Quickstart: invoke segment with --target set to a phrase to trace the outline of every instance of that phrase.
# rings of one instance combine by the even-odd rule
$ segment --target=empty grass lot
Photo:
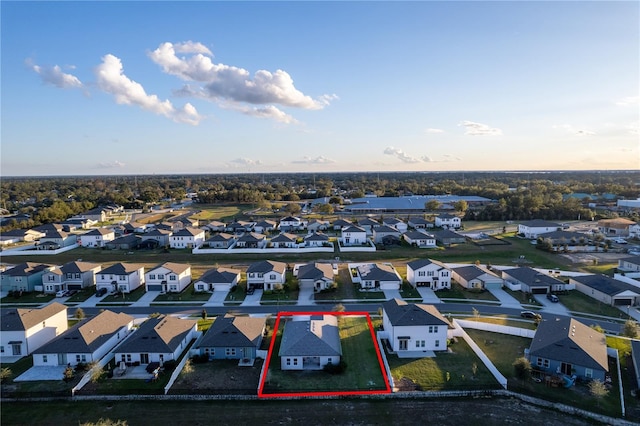
[[[393,354],[386,354],[396,387],[401,379],[407,379],[419,386],[418,390],[429,391],[485,389],[489,388],[494,389],[499,386],[496,380],[465,341],[460,338],[450,346],[450,352],[446,351],[437,352],[434,358],[399,358]],[[478,368],[474,376],[474,364]]]
[[[376,353],[373,339],[365,317],[345,316],[339,316],[340,339],[342,347],[343,359],[346,364],[346,370],[341,374],[332,374],[322,371],[281,371],[280,366],[280,359],[277,355],[280,348],[281,332],[284,327],[284,321],[281,321],[270,363],[264,388],[264,393],[315,392],[329,392],[340,391],[344,392],[366,390],[385,390],[384,377]]]
[[[572,290],[567,294],[558,294],[560,301],[569,311],[586,313],[623,319],[627,319],[628,318],[627,314],[618,309],[592,298],[576,290]]]

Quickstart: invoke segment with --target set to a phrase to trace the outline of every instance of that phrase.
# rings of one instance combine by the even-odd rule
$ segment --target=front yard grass
[[[499,370],[508,380],[508,389],[536,397],[580,408],[589,411],[601,413],[618,418],[621,414],[617,370],[613,359],[609,358],[609,369],[612,379],[612,386],[607,396],[598,401],[595,397],[590,394],[586,383],[578,383],[570,388],[545,386],[544,382],[538,383],[533,380],[524,381],[515,377],[515,371],[512,365],[516,358],[523,356],[524,348],[530,345],[530,339],[477,330],[467,330],[468,335],[473,339]]]
[[[44,304],[49,302],[55,298],[55,295],[42,293],[38,292],[24,292],[20,295],[9,295],[1,299],[0,300],[0,304],[20,304],[39,303]]]
[[[94,286],[90,286],[82,289],[75,293],[74,295],[67,299],[68,300],[64,303],[80,303],[85,301],[94,294],[96,290]]]
[[[396,387],[403,388],[405,380],[417,385],[417,390],[427,391],[488,389],[496,389],[499,385],[495,379],[469,346],[463,339],[458,338],[456,342],[449,346],[450,350],[436,352],[436,356],[432,358],[400,358],[394,354],[387,353],[387,358]],[[477,369],[474,375],[474,364]]]
[[[101,300],[98,304],[99,307],[102,303],[115,302],[120,302],[125,303],[134,302],[140,299],[145,293],[145,286],[141,284],[141,286],[132,291],[133,292],[123,294],[117,293],[108,296]]]
[[[340,374],[332,374],[322,371],[283,371],[280,367],[280,359],[277,355],[279,350],[284,321],[282,321],[276,336],[276,341],[270,362],[264,387],[264,393],[269,394],[296,392],[345,392],[367,390],[385,390],[385,385],[383,373],[376,353],[375,346],[366,318],[346,315],[339,317],[340,336],[342,348],[342,358],[346,365],[344,372]]]
[[[499,301],[490,291],[486,290],[472,290],[464,288],[464,287],[456,282],[451,282],[451,289],[443,289],[438,291],[440,297],[446,299],[450,298],[453,299],[484,300],[491,301]]]
[[[154,302],[160,302],[183,301],[208,301],[211,296],[211,293],[205,292],[196,292],[194,289],[194,284],[190,283],[181,293],[171,293],[159,294],[154,300]]]
[[[528,329],[535,330],[537,327],[532,320],[526,320],[519,318],[512,318],[508,315],[504,314],[495,314],[490,317],[482,317],[482,316],[478,318],[465,316],[461,316],[460,318],[465,320],[481,322],[501,325]]]
[[[624,313],[620,310],[590,297],[576,290],[572,290],[566,294],[558,294],[560,301],[569,311],[585,313],[623,319],[629,318],[626,313]]]

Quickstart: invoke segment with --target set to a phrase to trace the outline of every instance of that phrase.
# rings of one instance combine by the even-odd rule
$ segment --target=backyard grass
[[[526,320],[519,318],[512,318],[505,314],[506,315],[494,315],[490,317],[480,317],[478,318],[465,316],[460,318],[465,320],[481,322],[501,325],[528,329],[535,330],[537,327],[532,320]]]
[[[103,303],[114,302],[120,302],[125,303],[134,302],[140,299],[145,293],[145,287],[146,286],[142,285],[129,293],[122,294],[118,293],[110,295],[102,299],[98,306]]]
[[[21,359],[14,363],[8,364],[2,364],[1,368],[9,368],[11,372],[10,376],[2,384],[2,393],[3,397],[13,397],[20,398],[53,396],[57,395],[64,396],[71,396],[71,390],[80,380],[85,372],[79,372],[75,374],[73,379],[67,382],[62,379],[62,374],[59,380],[35,381],[21,381],[17,382],[13,380],[34,366],[32,356],[21,358]]]
[[[592,298],[574,289],[566,294],[558,294],[560,301],[569,311],[585,313],[622,319],[629,318],[627,314],[618,309]]]
[[[599,401],[589,393],[587,385],[583,383],[578,383],[570,388],[545,386],[545,384],[529,380],[524,381],[514,377],[514,369],[512,365],[516,358],[524,355],[523,350],[530,345],[530,339],[496,333],[474,330],[466,330],[470,337],[475,341],[503,375],[508,378],[508,388],[513,391],[556,402],[584,409],[588,411],[597,412],[616,417],[621,415],[617,370],[611,357],[609,369],[613,383],[608,395]]]
[[[459,338],[456,342],[449,346],[450,350],[436,352],[436,356],[431,358],[400,358],[394,354],[387,353],[387,358],[396,387],[401,386],[407,381],[417,385],[417,390],[428,391],[455,390],[463,390],[495,388],[499,386],[496,380],[465,341]],[[474,364],[477,369],[474,376]]]
[[[385,390],[385,383],[381,365],[378,360],[373,340],[366,318],[346,315],[339,317],[340,338],[342,347],[342,359],[347,366],[342,374],[332,374],[322,371],[284,371],[280,369],[280,360],[277,354],[279,350],[284,320],[280,324],[263,391],[267,394],[295,392],[329,392],[339,391],[343,392],[367,390]]]

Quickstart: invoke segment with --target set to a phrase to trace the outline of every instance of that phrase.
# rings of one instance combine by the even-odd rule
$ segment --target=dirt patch
[[[190,394],[197,390],[197,393],[203,393],[216,394],[220,393],[231,394],[256,394],[259,382],[259,378],[263,363],[263,359],[256,359],[253,366],[238,366],[238,360],[216,360],[201,364],[192,364],[194,368],[191,373],[186,373],[182,372],[171,388],[169,393],[176,394]]]

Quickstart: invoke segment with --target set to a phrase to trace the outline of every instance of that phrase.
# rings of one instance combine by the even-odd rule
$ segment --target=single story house
[[[32,262],[25,262],[8,268],[0,273],[0,287],[2,291],[20,291],[29,292],[38,290],[42,292],[42,277],[45,272],[53,270],[54,266]]]
[[[355,225],[351,221],[344,219],[338,219],[331,224],[333,230],[341,230],[346,227],[349,227]]]
[[[493,272],[483,267],[476,265],[467,265],[469,266],[464,266],[452,268],[452,278],[462,286],[467,289],[500,289],[503,285],[503,281],[502,277],[497,275]]]
[[[626,257],[618,260],[618,270],[625,272],[640,272],[640,256],[632,256],[630,257]]]
[[[3,358],[8,357],[20,357],[28,355],[68,329],[67,306],[54,302],[39,308],[9,308],[1,310],[0,333],[0,362],[4,363]]]
[[[35,229],[13,229],[8,231],[3,232],[0,236],[0,240],[5,241],[21,242],[22,241],[28,242],[32,242],[46,236],[46,233],[39,231]]]
[[[236,237],[232,234],[221,232],[213,235],[205,241],[204,245],[210,248],[221,249],[228,249],[236,241]]]
[[[96,280],[95,275],[101,271],[102,267],[100,264],[76,261],[72,261],[44,273],[42,277],[42,281],[44,292],[52,294],[62,290],[78,290],[95,285]]]
[[[221,267],[208,270],[194,283],[194,287],[195,291],[204,291],[208,292],[213,291],[230,291],[233,287],[237,285],[241,277],[241,271],[236,269]]]
[[[329,245],[329,236],[323,233],[314,231],[313,233],[307,235],[303,238],[305,247],[321,247]]]
[[[253,232],[256,222],[248,221],[235,221],[227,225],[226,230],[227,232],[231,232],[237,234],[248,232]]]
[[[392,351],[397,352],[410,352],[413,358],[425,356],[427,351],[447,351],[447,344],[448,330],[451,325],[447,319],[433,305],[421,304],[409,304],[403,300],[393,299],[383,303],[383,328]],[[401,356],[406,358],[406,353]]]
[[[402,235],[400,231],[390,226],[384,225],[377,225],[379,226],[374,226],[372,231],[373,239],[376,244],[380,244],[383,243],[385,237],[389,236],[393,236],[399,239]]]
[[[433,248],[437,247],[436,240],[434,236],[425,232],[417,230],[411,230],[404,233],[402,237],[407,243],[418,248]]]
[[[598,228],[603,235],[610,236],[615,236],[624,237],[629,236],[630,232],[629,231],[632,226],[636,225],[636,222],[628,219],[622,218],[616,218],[612,219],[603,219],[598,221]]]
[[[135,363],[145,365],[151,362],[157,362],[161,365],[165,362],[171,360],[177,361],[181,354],[188,346],[191,341],[197,337],[197,320],[182,319],[172,316],[163,315],[148,319],[138,327],[130,337],[115,349],[114,358],[116,362],[124,362],[128,365]]]
[[[275,231],[278,225],[276,221],[270,220],[263,220],[258,222],[254,225],[253,230],[254,232],[262,234],[266,234]]]
[[[411,228],[416,229],[420,229],[433,228],[435,225],[433,221],[430,221],[422,217],[416,216],[418,217],[412,217],[408,220],[408,224]]]
[[[172,231],[169,230],[159,229],[156,228],[145,233],[141,235],[142,241],[141,245],[148,241],[156,241],[155,247],[165,247],[169,245],[169,238],[172,234]]]
[[[257,356],[257,352],[261,345],[264,334],[265,336],[266,321],[266,317],[233,316],[235,315],[226,314],[222,317],[218,316],[203,337],[198,346],[199,355],[208,355],[209,360],[224,359],[254,360]]]
[[[400,232],[402,233],[407,232],[408,228],[408,224],[399,219],[395,217],[387,217],[382,219],[382,224],[385,225],[390,226],[396,229]]]
[[[242,235],[237,239],[236,248],[265,248],[267,244],[266,235],[253,232],[247,232]]]
[[[214,220],[205,225],[201,227],[211,232],[221,232],[225,231],[227,225],[223,222]]]
[[[71,246],[77,243],[77,236],[73,234],[68,233],[64,231],[58,231],[56,232],[49,232],[44,236],[39,239],[36,245],[37,249],[50,250],[57,250],[57,249]]]
[[[446,229],[433,232],[433,235],[437,242],[438,242],[444,246],[450,246],[454,244],[463,244],[467,241],[465,236],[453,231]]]
[[[423,286],[435,290],[447,289],[451,288],[451,271],[443,263],[436,260],[426,259],[418,259],[407,263],[407,280],[412,286],[417,287]]]
[[[520,284],[522,292],[534,294],[546,294],[551,292],[562,291],[573,289],[573,286],[551,276],[529,267],[516,267],[518,268],[507,269],[502,271],[502,276],[503,280],[516,284]]]
[[[332,315],[310,316],[294,316],[285,323],[278,355],[281,358],[281,370],[322,370],[327,364],[340,365],[342,353],[337,317]]]
[[[270,239],[268,245],[269,247],[278,248],[297,248],[298,246],[297,240],[299,236],[284,232]]]
[[[274,290],[283,285],[286,281],[286,270],[287,266],[284,262],[270,261],[265,260],[252,263],[247,270],[247,289],[252,288],[267,290]]]
[[[90,363],[98,361],[126,337],[133,327],[134,318],[127,314],[104,310],[93,317],[82,320],[52,340],[35,351],[33,355],[33,366],[48,366],[69,365],[74,366],[80,363]]]
[[[107,249],[116,250],[132,250],[138,248],[138,247],[142,241],[141,237],[131,233],[122,236],[106,243],[105,245]]]
[[[297,270],[297,276],[300,289],[311,289],[315,292],[329,289],[335,283],[334,276],[334,270],[332,265],[327,263],[310,263],[308,264],[300,265]]]
[[[604,333],[599,332],[575,319],[568,317],[559,317],[553,320],[542,321],[538,326],[530,347],[526,354],[533,368],[554,375],[574,376],[586,380],[597,379],[604,382],[606,374],[609,370],[606,341]]]
[[[112,292],[129,293],[145,283],[144,270],[144,266],[137,264],[117,263],[102,270],[96,276],[96,289],[106,288],[108,292]]]
[[[574,285],[576,290],[597,300],[611,306],[636,306],[640,301],[640,287],[635,286],[602,274],[592,274],[588,275],[570,277],[569,282]]]
[[[308,222],[307,226],[307,230],[310,232],[314,232],[325,231],[329,229],[329,222],[325,220],[313,219]]]
[[[402,282],[402,278],[391,264],[373,263],[369,264],[361,264],[356,267],[357,276],[354,278],[352,274],[352,281],[359,283],[362,289],[396,290],[400,289]]]
[[[279,225],[280,231],[285,232],[302,230],[306,228],[307,223],[308,222],[298,217],[288,216],[281,219]]]
[[[523,236],[528,239],[537,239],[540,234],[546,233],[554,231],[561,230],[562,226],[558,223],[546,221],[541,219],[533,219],[535,220],[526,221],[518,224],[518,234]]]
[[[373,228],[382,224],[376,220],[368,217],[357,221],[359,222],[358,223],[358,227],[359,227],[365,230],[367,235],[372,235],[373,233]]]
[[[176,293],[182,292],[191,282],[191,266],[187,264],[182,264],[170,262],[166,262],[145,273],[145,281],[146,291],[156,291]]]

